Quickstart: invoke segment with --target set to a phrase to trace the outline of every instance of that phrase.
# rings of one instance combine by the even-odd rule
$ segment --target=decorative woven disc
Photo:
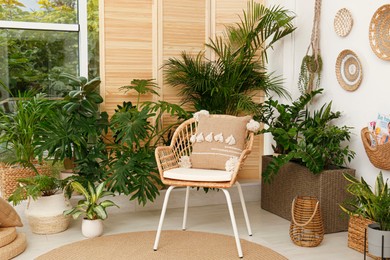
[[[360,85],[362,80],[362,67],[360,62],[356,54],[350,50],[343,50],[337,58],[336,65],[336,73],[337,79],[341,87],[348,91],[353,91],[357,89]]]
[[[352,28],[353,24],[353,21],[352,16],[349,10],[345,8],[341,8],[336,14],[334,20],[334,29],[337,35],[341,37],[343,37],[347,36],[350,32]]]
[[[371,47],[374,53],[381,59],[386,60],[390,60],[390,5],[388,4],[380,7],[374,14],[371,20],[369,30],[369,38]]]

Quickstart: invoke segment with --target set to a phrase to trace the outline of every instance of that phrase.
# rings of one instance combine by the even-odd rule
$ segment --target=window
[[[46,93],[50,96],[62,96],[67,89],[60,77],[61,72],[66,72],[76,76],[80,75],[91,78],[99,75],[98,31],[98,0],[0,0],[0,80],[10,89],[13,94],[28,89],[33,88]],[[8,93],[3,92],[0,100],[8,99]]]

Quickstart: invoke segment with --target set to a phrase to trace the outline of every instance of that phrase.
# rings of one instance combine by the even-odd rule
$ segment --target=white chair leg
[[[188,209],[188,205],[189,193],[189,188],[191,187],[187,186],[186,189],[185,203],[184,208],[184,214],[183,219],[182,230],[186,230],[186,225]]]
[[[226,198],[230,216],[231,220],[236,243],[238,254],[238,255],[241,259],[243,256],[240,240],[238,234],[238,232],[236,222],[232,205],[231,198],[229,192],[225,189],[221,189],[224,193]]]
[[[161,231],[165,215],[169,198],[171,191],[176,187],[174,186],[170,186],[167,190],[165,196],[163,204],[162,210],[158,227],[156,236],[154,245],[153,247],[154,251],[156,251],[158,247]]]
[[[241,186],[239,182],[236,182],[236,183],[238,190],[241,203],[247,228],[249,236],[252,236],[252,232],[250,223],[248,215],[244,198]]]

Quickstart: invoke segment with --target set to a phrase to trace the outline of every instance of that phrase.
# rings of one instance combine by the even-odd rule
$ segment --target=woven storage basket
[[[348,228],[348,247],[349,247],[361,253],[364,253],[364,245],[365,229],[366,231],[368,225],[372,223],[373,223],[373,221],[359,216],[350,216]],[[367,255],[374,259],[381,259],[380,257],[376,257],[371,255],[367,253]],[[368,241],[366,241],[366,253],[368,250]]]
[[[322,242],[324,235],[324,230],[320,207],[319,202],[316,198],[307,196],[297,196],[293,201],[291,210],[292,218],[290,229],[290,236],[292,241],[297,245],[305,247],[313,247],[317,246]]]
[[[10,197],[17,187],[18,185],[18,179],[23,178],[31,177],[36,175],[36,173],[33,169],[19,166],[18,165],[14,165],[0,164],[0,187],[1,197],[6,200]],[[46,164],[38,165],[35,166],[39,174],[45,175],[49,175],[51,172],[50,166]]]
[[[364,148],[371,163],[376,167],[380,169],[386,170],[390,170],[390,142],[372,147],[371,142],[370,135],[372,135],[368,129],[367,127],[366,127],[361,130],[361,136]]]
[[[27,216],[31,231],[36,234],[53,234],[61,232],[66,230],[69,226],[71,220],[71,216],[65,216],[61,214],[60,215],[48,217],[43,217]]]

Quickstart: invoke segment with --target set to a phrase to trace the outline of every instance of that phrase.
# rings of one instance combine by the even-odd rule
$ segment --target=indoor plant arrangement
[[[19,185],[8,199],[10,201],[15,205],[19,204],[24,200],[28,200],[25,212],[32,232],[38,234],[52,234],[61,232],[67,229],[70,222],[70,218],[63,215],[63,211],[70,208],[70,202],[66,199],[62,190],[64,186],[64,182],[53,176],[41,175],[35,175],[35,176],[18,179]]]
[[[80,183],[76,181],[73,181],[68,184],[67,189],[71,189],[81,194],[84,198],[78,201],[77,205],[70,209],[64,211],[64,216],[71,215],[75,219],[82,215],[83,216],[82,225],[82,234],[86,237],[90,238],[100,236],[103,232],[103,224],[102,220],[104,220],[108,217],[106,208],[114,206],[118,207],[113,201],[109,200],[105,200],[101,201],[101,199],[105,197],[114,195],[114,193],[106,190],[106,182],[103,182],[95,186],[89,181],[86,188]]]
[[[348,225],[348,219],[341,216],[343,212],[338,206],[350,195],[344,190],[348,182],[343,178],[342,173],[347,172],[354,176],[354,170],[343,167],[344,163],[351,160],[356,154],[346,145],[350,138],[350,128],[345,126],[339,127],[331,123],[341,116],[341,112],[332,112],[331,103],[325,104],[319,109],[311,112],[307,106],[316,95],[323,93],[321,89],[300,96],[299,99],[289,104],[281,104],[272,98],[261,105],[262,115],[261,121],[268,126],[262,132],[270,132],[273,136],[276,143],[273,148],[276,154],[272,156],[263,156],[262,165],[262,189],[261,204],[262,208],[291,221],[291,201],[298,195],[313,196],[319,199],[324,223],[325,233],[337,232],[346,230]]]
[[[318,174],[323,170],[332,167],[341,167],[354,158],[355,154],[345,142],[350,142],[350,127],[344,126],[340,127],[331,123],[342,115],[339,111],[335,112],[331,110],[332,103],[325,104],[318,110],[311,113],[308,108],[308,105],[316,95],[321,94],[323,90],[319,89],[306,94],[301,95],[298,100],[294,101],[291,105],[287,104],[281,104],[277,101],[271,98],[262,104],[262,120],[268,127],[262,131],[271,133],[276,144],[273,147],[275,153],[277,154],[269,164],[263,173],[263,177],[265,181],[271,181],[273,177],[283,165],[290,161],[296,162],[305,166],[314,174]]]
[[[17,179],[34,175],[38,173],[44,174],[50,172],[48,166],[38,162],[35,152],[37,148],[36,141],[38,137],[39,123],[45,120],[49,111],[51,110],[51,105],[44,94],[37,94],[32,90],[23,93],[19,92],[17,97],[14,102],[9,108],[11,111],[0,110],[0,143],[5,152],[12,155],[6,160],[2,159],[3,163],[0,168],[1,172],[1,186],[3,198],[8,198],[18,185]]]
[[[233,26],[226,27],[224,35],[211,40],[206,46],[217,57],[213,59],[206,59],[204,51],[200,51],[196,56],[182,51],[181,58],[170,58],[164,65],[167,82],[174,87],[178,87],[184,103],[190,104],[195,111],[206,110],[213,114],[226,114],[237,115],[241,113],[255,115],[259,114],[256,97],[259,98],[260,93],[268,94],[272,92],[282,96],[288,96],[282,85],[282,80],[267,71],[265,65],[267,61],[267,51],[275,46],[273,45],[284,37],[290,34],[296,29],[292,22],[295,17],[287,10],[278,6],[269,8],[253,1],[248,1],[248,9],[243,11],[243,15],[238,23]]]
[[[349,233],[354,232],[355,237],[357,233],[354,229],[359,229],[351,225],[351,222],[358,223],[354,218],[360,217],[367,221],[363,221],[363,232],[360,232],[358,237],[353,238],[349,236],[348,245],[354,249],[363,252],[364,244],[364,230],[367,229],[368,252],[373,255],[377,256],[390,257],[390,190],[387,181],[385,182],[383,178],[382,172],[380,172],[376,179],[374,191],[362,176],[359,180],[352,176],[344,173],[344,177],[348,180],[349,184],[347,188],[348,192],[353,195],[353,199],[345,202],[341,207],[343,211],[350,215],[351,219],[350,220]],[[384,237],[384,250],[382,256],[382,234]],[[349,241],[352,239],[357,241]]]

